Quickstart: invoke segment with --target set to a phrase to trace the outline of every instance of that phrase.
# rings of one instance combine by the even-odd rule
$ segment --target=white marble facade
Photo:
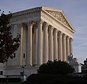
[[[25,69],[25,73],[30,74],[36,71],[37,67],[38,66],[42,64],[47,62],[49,60],[56,60],[67,61],[67,56],[69,56],[72,52],[72,43],[74,30],[72,26],[65,16],[63,11],[45,7],[38,7],[36,8],[35,8],[18,12],[14,13],[13,14],[11,21],[12,27],[12,33],[14,37],[18,34],[16,33],[20,33],[21,37],[21,41],[19,49],[15,52],[16,57],[13,59],[9,59],[9,60],[6,64],[6,70],[5,74],[8,75],[19,75],[22,69],[21,68],[22,65],[26,65]]]

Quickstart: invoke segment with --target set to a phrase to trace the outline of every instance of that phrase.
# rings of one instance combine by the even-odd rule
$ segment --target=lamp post
[[[23,65],[21,66],[22,70],[21,75],[22,77],[22,81],[26,81],[25,70],[26,65]]]
[[[25,65],[22,65],[22,71],[23,69],[22,74],[23,77],[24,75],[24,73]]]
[[[26,81],[25,70],[26,64],[25,63],[21,66],[22,70],[21,74],[23,78],[23,81]],[[23,55],[23,59],[26,59],[25,58],[25,52]],[[22,60],[24,61],[26,60]]]

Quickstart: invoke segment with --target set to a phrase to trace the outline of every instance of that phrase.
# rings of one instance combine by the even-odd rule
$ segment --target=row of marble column
[[[40,64],[45,63],[49,60],[54,61],[52,60],[56,60],[67,61],[67,56],[69,56],[72,51],[72,38],[71,38],[65,34],[53,27],[54,26],[49,25],[45,22],[40,21],[38,22],[32,22],[28,23],[27,28],[27,29],[23,27],[21,29],[21,52],[23,55],[23,42],[26,42],[27,43],[25,49],[24,49],[26,53],[27,64],[32,65],[42,65]],[[22,41],[24,40],[23,37],[23,31],[26,30],[26,38],[25,40],[27,41]]]

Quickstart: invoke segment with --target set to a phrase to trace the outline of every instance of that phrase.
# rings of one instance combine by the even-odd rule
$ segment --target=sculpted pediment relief
[[[57,11],[45,10],[47,12],[57,20],[61,22],[65,25],[71,28],[72,29],[70,25],[63,14],[63,13],[59,11],[60,12]]]

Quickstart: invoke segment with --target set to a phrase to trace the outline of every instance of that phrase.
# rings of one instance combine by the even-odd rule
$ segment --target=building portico
[[[70,43],[72,38],[67,35],[61,31],[56,28],[55,28],[51,25],[50,25],[47,23],[43,21],[39,22],[29,22],[29,24],[26,23],[26,26],[23,26],[22,24],[21,31],[21,52],[19,52],[23,55],[22,58],[24,59],[24,56],[28,55],[27,56],[28,58],[26,59],[26,56],[25,58],[27,61],[26,63],[28,63],[30,65],[42,65],[40,64],[45,63],[49,60],[53,60],[51,61],[56,60],[67,61],[67,56],[69,56],[72,51],[70,50],[72,50],[71,47],[71,43]],[[24,63],[23,61],[25,60],[23,60],[19,60],[23,62],[21,62],[19,63]],[[26,51],[27,49],[27,53]]]
[[[16,52],[16,58],[12,59],[14,60],[9,59],[6,66],[6,74],[9,74],[8,70],[9,70],[13,69],[10,67],[15,67],[15,69],[18,68],[18,74],[20,74],[20,66],[25,65],[26,65],[26,72],[28,73],[29,66],[30,67],[34,67],[32,68],[39,66],[44,63],[45,63],[49,60],[51,61],[56,60],[67,61],[68,55],[69,57],[72,52],[72,42],[74,30],[70,23],[65,16],[63,11],[62,10],[58,10],[44,7],[39,7],[35,8],[19,12],[13,14],[11,21],[12,27],[12,34],[15,36],[16,33],[20,33],[21,37],[20,47],[19,48]],[[16,28],[15,26],[16,24]],[[14,73],[13,71],[12,73]],[[31,74],[30,72],[29,74]]]

